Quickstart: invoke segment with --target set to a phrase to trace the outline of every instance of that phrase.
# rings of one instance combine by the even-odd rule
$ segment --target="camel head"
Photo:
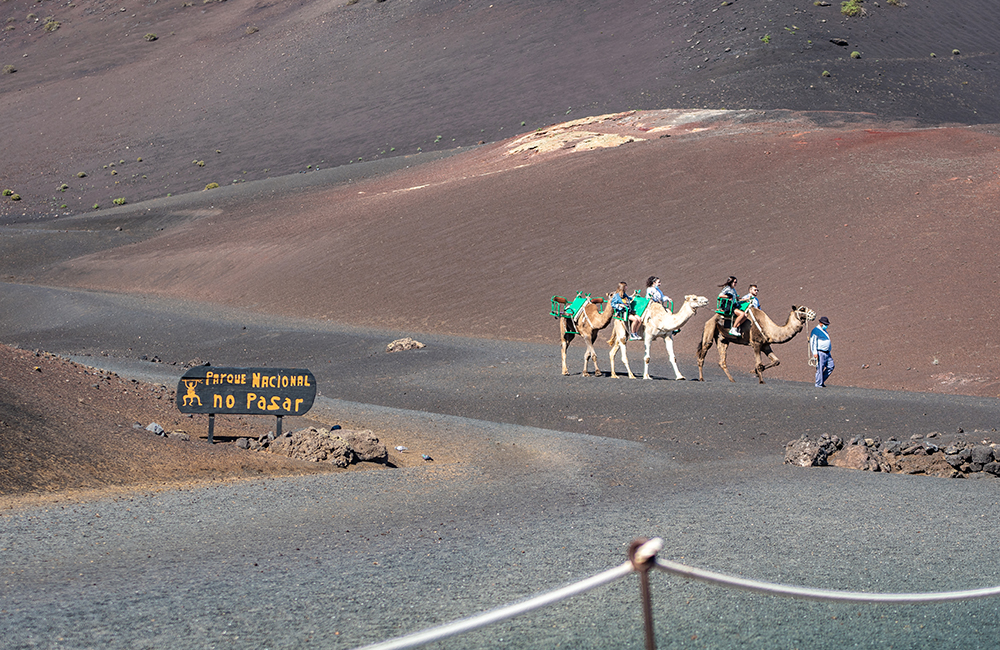
[[[707,297],[694,295],[685,295],[684,303],[690,305],[691,308],[696,311],[699,308],[707,306],[709,304],[709,300]]]
[[[816,312],[804,306],[796,306],[792,305],[792,312],[800,322],[812,321],[816,319]]]

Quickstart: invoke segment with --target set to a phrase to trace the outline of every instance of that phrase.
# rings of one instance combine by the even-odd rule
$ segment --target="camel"
[[[698,308],[708,305],[710,301],[705,296],[687,295],[683,303],[677,313],[668,313],[661,303],[651,302],[642,317],[645,350],[643,379],[651,379],[648,371],[651,345],[657,338],[663,338],[677,380],[685,380],[677,365],[673,348],[673,337],[675,332],[689,321],[695,314]],[[623,322],[615,319],[612,337],[608,342],[611,347],[610,355],[611,377],[617,378],[614,358],[617,350],[621,350],[621,357],[630,378],[635,378],[630,368],[626,353],[626,346],[628,339],[628,332]]]
[[[804,326],[807,321],[815,320],[816,312],[804,306],[797,307],[793,305],[786,323],[780,326],[775,323],[760,309],[752,307],[748,310],[747,319],[741,324],[739,338],[731,337],[722,324],[720,315],[716,314],[705,324],[702,339],[697,350],[699,381],[703,381],[703,363],[714,341],[718,343],[719,355],[719,364],[731,382],[735,381],[728,370],[726,360],[728,345],[733,344],[749,346],[754,350],[755,360],[755,372],[761,385],[765,383],[762,376],[764,369],[780,365],[780,361],[772,351],[771,345],[784,343],[792,339]],[[761,362],[762,351],[773,362],[766,365]]]
[[[610,303],[611,294],[606,294],[606,298],[591,298],[572,320],[565,317],[559,318],[560,324],[561,351],[562,361],[562,375],[569,375],[566,359],[567,349],[570,343],[576,335],[580,335],[586,343],[587,349],[584,358],[584,364],[582,376],[589,376],[588,369],[588,361],[593,359],[595,376],[602,374],[597,365],[597,356],[593,346],[599,331],[609,325],[612,320],[613,312]]]

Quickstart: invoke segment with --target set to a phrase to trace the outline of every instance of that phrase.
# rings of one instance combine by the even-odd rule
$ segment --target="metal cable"
[[[885,594],[818,589],[750,580],[692,567],[656,557],[663,545],[661,537],[643,541],[635,550],[630,561],[579,582],[525,600],[474,616],[356,649],[361,650],[399,650],[416,647],[468,632],[533,611],[621,579],[638,570],[643,570],[643,565],[652,560],[652,568],[671,574],[704,582],[772,595],[823,601],[912,604],[942,602],[1000,596],[1000,586],[961,591],[918,593],[889,593]]]
[[[711,571],[694,568],[671,561],[656,558],[654,568],[671,574],[711,583],[773,595],[828,601],[876,603],[901,603],[908,604],[942,602],[980,598],[1000,595],[1000,586],[960,591],[920,593],[875,593],[840,591],[802,587],[757,581],[734,577]]]
[[[415,647],[467,632],[518,616],[626,577],[634,570],[631,562],[626,562],[619,566],[582,581],[564,587],[520,602],[464,619],[364,647],[356,650],[398,650]]]

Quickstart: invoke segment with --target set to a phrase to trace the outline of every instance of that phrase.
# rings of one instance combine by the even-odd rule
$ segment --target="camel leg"
[[[716,337],[716,324],[714,318],[706,322],[703,332],[703,336],[701,342],[698,347],[697,353],[697,357],[699,373],[699,381],[704,381],[703,372],[703,365],[708,353],[714,342]]]
[[[570,375],[567,365],[567,349],[575,334],[566,331],[566,327],[565,322],[561,322],[561,347],[562,369],[562,375]]]
[[[653,338],[650,336],[644,336],[644,370],[643,379],[651,379],[648,369],[651,357],[650,350]]]
[[[665,344],[675,375],[675,380],[685,380],[685,377],[681,373],[676,362],[673,346],[672,333],[665,336]]]
[[[618,339],[622,361],[625,366],[629,378],[634,379],[636,378],[630,366],[627,356],[627,344],[628,336],[627,332],[623,336]]]
[[[756,352],[756,364],[755,368],[760,384],[764,384],[763,376],[762,375],[764,370],[780,365],[780,361],[773,352],[770,344],[760,346],[760,347]],[[761,354],[762,352],[773,362],[766,364],[761,362]]]
[[[622,360],[626,368],[628,376],[631,380],[636,378],[633,372],[630,367],[626,352],[626,341],[623,340],[621,344],[621,354]]]
[[[622,360],[628,373],[629,378],[635,378],[630,368],[626,351],[627,347],[628,333],[624,328],[620,327],[617,321],[612,328],[612,337],[609,341],[611,348],[609,356],[609,361],[611,368],[611,373],[610,375],[613,379],[618,377],[615,370],[615,354],[620,348]]]
[[[610,353],[611,372],[611,376],[617,378],[614,368],[615,364],[614,360],[615,354],[620,349],[623,364],[624,364],[629,378],[633,379],[636,377],[631,370],[628,360],[626,350],[626,341],[621,339],[617,339]]]
[[[593,361],[595,376],[601,376],[602,374],[598,367],[596,352],[594,348],[594,343],[597,337],[598,332],[593,330],[587,340],[587,351],[584,360],[584,376],[589,376],[587,369],[588,359]]]
[[[729,344],[721,336],[718,342],[719,358],[719,364],[731,382],[736,382],[728,370],[727,363],[727,352]]]

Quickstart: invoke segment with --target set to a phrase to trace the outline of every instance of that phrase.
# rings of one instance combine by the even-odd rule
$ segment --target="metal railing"
[[[1000,586],[949,592],[907,593],[869,593],[818,589],[750,580],[692,567],[656,557],[664,544],[661,538],[635,540],[630,544],[628,561],[618,566],[576,583],[509,605],[477,615],[363,647],[356,650],[400,650],[417,647],[513,618],[622,579],[633,573],[639,574],[645,633],[645,648],[655,650],[655,642],[651,600],[648,578],[652,569],[682,577],[738,589],[771,595],[812,600],[843,602],[912,604],[942,602],[1000,596]]]

